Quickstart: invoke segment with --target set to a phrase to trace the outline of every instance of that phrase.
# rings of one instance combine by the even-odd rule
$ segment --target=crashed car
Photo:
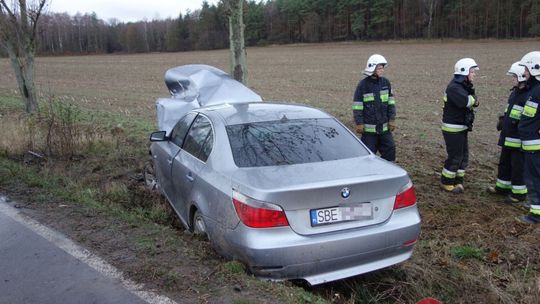
[[[301,279],[313,285],[358,275],[403,262],[411,256],[420,231],[420,218],[417,207],[415,191],[407,172],[395,164],[384,160],[370,152],[354,134],[334,117],[318,109],[303,105],[263,102],[260,96],[218,69],[203,65],[188,65],[171,69],[166,73],[165,80],[172,97],[157,100],[158,131],[151,134],[150,152],[153,163],[153,183],[167,199],[186,228],[198,234],[205,234],[217,252],[228,258],[242,261],[255,276],[276,280]]]

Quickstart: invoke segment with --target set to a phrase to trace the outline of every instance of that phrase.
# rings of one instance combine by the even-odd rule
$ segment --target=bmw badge
[[[342,189],[341,192],[341,196],[342,198],[347,199],[350,195],[350,189],[346,187]]]

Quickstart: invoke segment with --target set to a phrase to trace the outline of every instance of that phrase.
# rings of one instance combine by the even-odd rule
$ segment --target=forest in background
[[[245,39],[248,46],[276,44],[342,41],[348,40],[431,39],[453,38],[464,39],[511,39],[540,36],[540,0],[272,0],[264,1],[246,0],[244,6]],[[228,48],[229,42],[227,11],[222,0],[216,6],[204,2],[200,9],[165,20],[146,20],[125,23],[115,19],[103,20],[94,13],[71,16],[66,13],[47,13],[39,19],[38,55],[63,55],[119,53],[168,52]]]

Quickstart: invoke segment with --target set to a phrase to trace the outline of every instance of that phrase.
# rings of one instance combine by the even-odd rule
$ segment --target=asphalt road
[[[42,304],[55,303],[175,303],[168,298],[144,290],[139,286],[124,278],[120,272],[90,252],[80,247],[62,235],[28,218],[7,203],[5,197],[0,196],[0,304],[9,303],[38,303]]]

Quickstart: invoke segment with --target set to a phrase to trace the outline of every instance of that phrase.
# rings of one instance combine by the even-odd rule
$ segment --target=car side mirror
[[[158,131],[151,133],[150,137],[150,141],[153,142],[167,141],[168,139],[168,137],[166,135],[166,131]]]

